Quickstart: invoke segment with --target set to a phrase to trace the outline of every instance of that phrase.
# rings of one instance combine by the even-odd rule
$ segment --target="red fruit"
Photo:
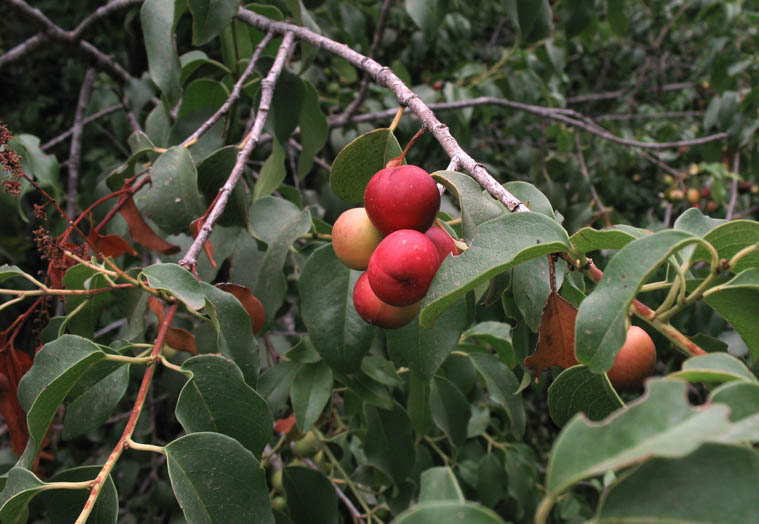
[[[444,260],[449,253],[455,256],[458,254],[456,246],[453,240],[449,234],[438,226],[433,226],[425,232],[425,235],[433,241],[438,252],[440,263]]]
[[[655,346],[650,336],[641,327],[633,326],[627,332],[626,340],[615,360],[613,367],[607,373],[609,380],[615,389],[623,391],[637,390],[641,388],[645,379],[653,374],[656,362],[656,353]]]
[[[388,329],[394,329],[399,328],[411,322],[418,312],[420,304],[419,302],[407,306],[399,307],[390,305],[380,300],[372,290],[369,284],[367,273],[361,274],[354,287],[353,294],[353,300],[354,306],[359,315],[368,323]]]
[[[429,174],[421,168],[409,165],[381,169],[373,176],[367,185],[364,196],[364,204],[370,220],[380,232],[386,235],[401,229],[412,229],[422,232],[426,231],[432,224],[437,215],[440,205],[440,195],[437,185]]]
[[[394,306],[407,306],[419,301],[424,297],[440,263],[438,252],[434,243],[424,234],[414,230],[402,229],[392,233],[380,242],[370,259],[367,272],[369,284],[376,295],[383,301]]]
[[[332,230],[332,243],[336,256],[347,266],[358,271],[367,269],[369,259],[373,251],[382,239],[382,235],[372,224],[363,208],[352,208],[341,214],[336,221]]]

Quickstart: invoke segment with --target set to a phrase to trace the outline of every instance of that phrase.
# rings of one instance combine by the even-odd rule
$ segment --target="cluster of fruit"
[[[381,169],[371,178],[364,192],[364,208],[353,208],[340,215],[332,229],[332,244],[337,257],[349,268],[365,271],[359,278],[354,288],[353,300],[356,310],[365,321],[389,329],[399,328],[409,323],[417,314],[421,300],[426,294],[434,276],[443,260],[449,253],[455,256],[457,252],[455,243],[447,232],[433,224],[440,208],[440,195],[437,185],[427,172],[417,166],[403,165]]]

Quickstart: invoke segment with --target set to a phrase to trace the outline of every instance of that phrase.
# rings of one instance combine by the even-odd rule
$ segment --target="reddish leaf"
[[[193,238],[197,238],[198,235],[205,221],[205,217],[200,217],[200,218],[193,220],[190,225],[190,230]],[[204,243],[203,247],[206,254],[212,266],[216,268],[216,264],[213,258],[213,246],[209,237]]]
[[[574,349],[575,321],[578,310],[554,291],[548,297],[541,319],[538,348],[535,353],[524,360],[526,366],[535,371],[536,380],[545,368],[555,365],[565,369],[579,363],[576,359]]]
[[[50,261],[48,265],[48,274],[50,281],[50,288],[59,289],[63,288],[62,280],[65,273],[68,269],[79,263],[75,260],[67,256],[61,256],[55,255]],[[82,255],[84,254],[81,247],[70,242],[63,242],[59,244],[59,249]]]
[[[118,235],[102,235],[93,229],[89,235],[89,240],[96,250],[104,256],[115,258],[120,256],[125,253],[129,253],[133,255],[137,255],[137,253],[127,241]]]
[[[230,283],[220,283],[215,286],[235,296],[245,309],[250,316],[252,331],[257,335],[264,326],[266,318],[264,308],[261,302],[252,293],[248,287]]]
[[[130,234],[133,240],[148,249],[165,254],[173,254],[179,252],[180,247],[170,243],[157,235],[147,223],[142,216],[132,198],[129,198],[119,211],[127,223]]]
[[[164,308],[162,304],[158,298],[152,295],[148,299],[147,303],[149,308],[156,316],[159,324],[163,324],[164,314]]]
[[[289,417],[275,421],[274,427],[274,431],[278,433],[285,434],[289,433],[294,427],[296,422],[294,413],[289,416]]]
[[[17,393],[18,384],[21,378],[32,366],[32,359],[25,353],[10,347],[0,353],[0,412],[5,420],[10,435],[13,452],[19,455],[24,451],[29,437],[26,422],[26,414],[19,404]]]
[[[170,328],[167,333],[166,340],[166,344],[172,348],[177,350],[196,355],[198,354],[196,341],[194,335],[188,331],[182,328]]]

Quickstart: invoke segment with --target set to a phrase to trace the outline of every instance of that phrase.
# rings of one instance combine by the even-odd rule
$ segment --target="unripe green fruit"
[[[284,492],[283,487],[283,473],[282,468],[274,472],[271,476],[271,488],[280,493]]]
[[[322,445],[315,433],[310,431],[300,439],[293,444],[293,451],[296,456],[304,458],[309,458],[315,455]]]
[[[271,499],[271,505],[272,509],[279,510],[277,511],[283,512],[287,509],[287,502],[284,496],[276,496]]]
[[[608,378],[615,389],[622,391],[633,391],[641,388],[645,379],[653,374],[656,362],[656,351],[652,338],[641,328],[633,325],[627,332],[626,341],[617,356],[613,366],[607,373]]]

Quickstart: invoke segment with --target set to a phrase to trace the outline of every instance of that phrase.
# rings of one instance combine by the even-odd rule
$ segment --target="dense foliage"
[[[3,190],[0,201],[0,412],[5,422],[0,439],[0,522],[267,522],[472,522],[750,522],[757,518],[756,481],[759,470],[759,200],[759,3],[735,0],[518,0],[471,2],[455,0],[279,0],[241,5],[239,0],[126,0],[69,2],[6,0],[0,37],[0,157]],[[457,239],[461,254],[443,260],[413,322],[399,329],[380,329],[361,320],[350,297],[361,272],[341,264],[330,244],[332,224],[345,209],[361,205],[368,179],[401,152],[422,127],[404,161],[425,168],[444,191],[437,222]],[[655,375],[641,388],[618,392],[607,376],[632,324],[644,328],[656,345]]]

